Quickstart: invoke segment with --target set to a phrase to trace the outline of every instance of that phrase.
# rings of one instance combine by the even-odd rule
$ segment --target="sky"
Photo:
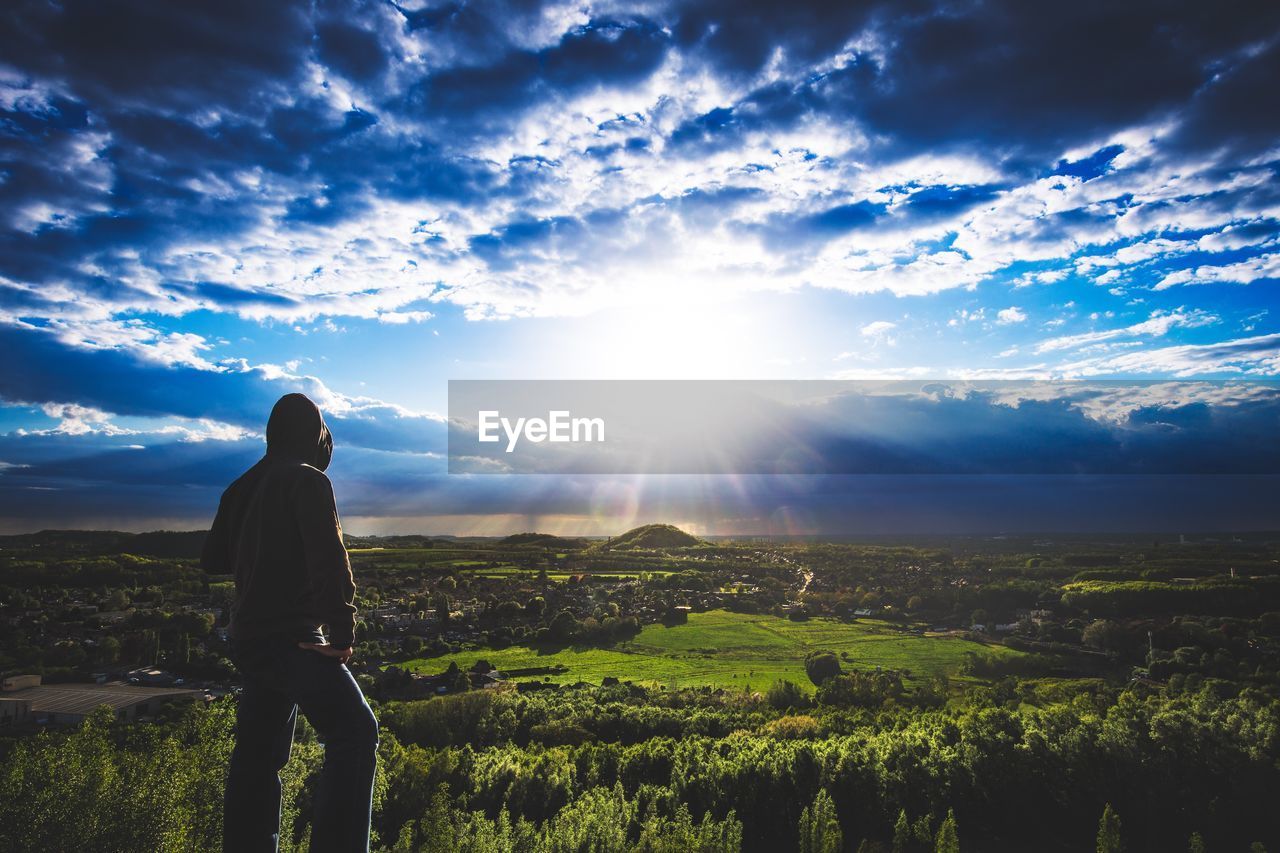
[[[448,379],[1062,379],[1272,380],[1280,373],[1280,6],[1262,2],[807,2],[147,3],[137,0],[15,1],[0,26],[0,531],[53,527],[196,528],[208,525],[222,488],[261,454],[264,420],[278,395],[303,390],[323,406],[339,445],[330,473],[350,532],[616,532],[637,521],[676,521],[704,533],[1047,529],[1253,529],[1276,525],[1275,483],[1262,478],[1141,482],[755,477],[469,477],[444,473]],[[1177,399],[1167,422],[1210,447],[1245,417],[1189,417],[1250,403]],[[1045,433],[1033,452],[1052,453],[1075,434]],[[1269,400],[1249,423],[1275,424]]]

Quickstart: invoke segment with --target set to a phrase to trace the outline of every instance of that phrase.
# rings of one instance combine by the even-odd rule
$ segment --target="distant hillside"
[[[113,551],[119,544],[132,538],[135,534],[117,531],[61,530],[43,530],[35,533],[0,536],[0,549],[7,550],[33,551],[50,550],[65,554],[80,553],[96,554]]]
[[[601,550],[646,550],[680,548],[702,544],[702,540],[672,525],[666,524],[651,524],[635,528],[609,540],[601,546]]]
[[[420,549],[429,549],[446,543],[440,543],[428,536],[412,534],[410,535],[363,536],[344,535],[344,541],[347,548]]]
[[[588,544],[585,540],[576,538],[565,538],[549,534],[528,532],[508,536],[500,540],[498,544],[505,546],[523,546],[567,550],[574,550],[584,548]]]
[[[204,530],[197,531],[160,531],[146,532],[134,535],[119,543],[111,550],[115,553],[128,553],[141,556],[176,558],[199,558],[208,532]]]
[[[0,536],[0,550],[49,553],[60,555],[107,555],[127,553],[142,556],[177,558],[198,558],[208,531],[155,531],[136,534],[118,531],[44,530],[36,533]]]

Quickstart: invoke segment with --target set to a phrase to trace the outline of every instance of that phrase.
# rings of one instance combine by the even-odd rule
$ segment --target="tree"
[[[902,696],[904,688],[900,674],[894,671],[866,672],[854,670],[828,679],[818,688],[815,698],[818,704],[840,707],[881,707],[889,700],[896,700]]]
[[[805,667],[807,675],[814,684],[820,686],[827,680],[841,674],[841,668],[839,660],[835,653],[829,650],[816,650],[805,656]]]
[[[1100,819],[1097,837],[1097,853],[1122,853],[1123,847],[1121,832],[1121,821],[1109,802],[1107,803]]]
[[[799,686],[788,680],[778,679],[769,689],[766,695],[766,700],[770,706],[778,710],[785,710],[789,708],[801,708],[809,706],[808,700]]]
[[[495,616],[499,619],[506,621],[513,621],[521,616],[523,609],[519,602],[512,600],[506,600],[499,603],[494,610]]]
[[[1117,623],[1107,620],[1096,620],[1085,628],[1082,635],[1082,640],[1085,645],[1113,654],[1121,650],[1125,643],[1125,633],[1123,628]]]
[[[826,789],[821,789],[811,807],[805,807],[802,811],[799,824],[799,852],[804,853],[841,853],[843,837],[834,803]]]
[[[959,853],[960,849],[957,824],[953,810],[949,809],[946,818],[939,829],[935,842],[935,853]]]
[[[912,836],[910,824],[905,809],[902,809],[895,823],[892,842],[892,853],[908,853],[912,842]]]
[[[99,663],[110,665],[119,662],[122,647],[119,639],[113,636],[106,636],[101,641],[98,649],[97,656]]]
[[[441,623],[447,623],[450,617],[450,612],[451,604],[448,596],[443,593],[436,593],[432,598],[432,605],[436,612],[436,616]]]
[[[417,837],[413,849],[427,853],[445,853],[452,849],[454,835],[448,783],[441,783],[432,796],[430,806],[426,813],[417,823]],[[410,830],[406,825],[405,832]]]
[[[572,639],[579,630],[579,624],[571,611],[566,609],[559,612],[553,619],[549,625],[549,632],[553,639],[562,642],[566,642]]]
[[[1188,849],[1188,853],[1205,853],[1205,846],[1203,838],[1199,832],[1193,832],[1189,838]]]
[[[470,679],[466,672],[461,671],[456,662],[451,662],[446,672],[444,681],[447,688],[450,693],[459,693],[464,692],[470,689]]]

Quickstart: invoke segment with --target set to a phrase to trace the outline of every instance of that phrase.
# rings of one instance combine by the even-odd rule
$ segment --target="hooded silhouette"
[[[332,456],[332,439],[317,406],[303,394],[288,394],[276,402],[266,428],[266,455],[225,490],[202,554],[202,565],[210,572],[235,574],[229,653],[244,683],[237,702],[236,737],[224,789],[224,851],[277,850],[280,836],[281,772],[288,760],[299,710],[311,722],[324,746],[325,757],[315,795],[311,850],[368,851],[379,725],[346,663],[354,642],[354,585],[330,482],[324,472]],[[329,643],[325,645],[322,627],[328,625]]]
[[[354,638],[354,585],[330,482],[324,473],[332,457],[332,438],[318,407],[305,394],[293,393],[281,397],[272,410],[266,430],[267,454],[225,490],[202,554],[202,564],[207,572],[235,574],[235,594],[229,631],[239,641],[279,635],[312,640],[323,624],[328,626],[330,642],[337,648],[350,648]]]
[[[302,393],[292,393],[281,397],[274,406],[266,427],[267,454],[280,457],[299,460],[323,472],[327,469],[332,455],[332,437],[316,404]]]

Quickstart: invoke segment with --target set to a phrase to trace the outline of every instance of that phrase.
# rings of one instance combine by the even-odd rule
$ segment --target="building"
[[[171,701],[204,699],[204,691],[186,689],[140,687],[119,682],[93,683],[41,684],[39,676],[18,676],[5,680],[0,687],[0,728],[32,722],[40,724],[79,724],[99,706],[105,705],[111,708],[117,719],[129,721],[153,714],[163,705]]]
[[[0,694],[0,731],[20,726],[30,721],[31,717],[31,700],[27,699],[10,698],[7,694]]]

